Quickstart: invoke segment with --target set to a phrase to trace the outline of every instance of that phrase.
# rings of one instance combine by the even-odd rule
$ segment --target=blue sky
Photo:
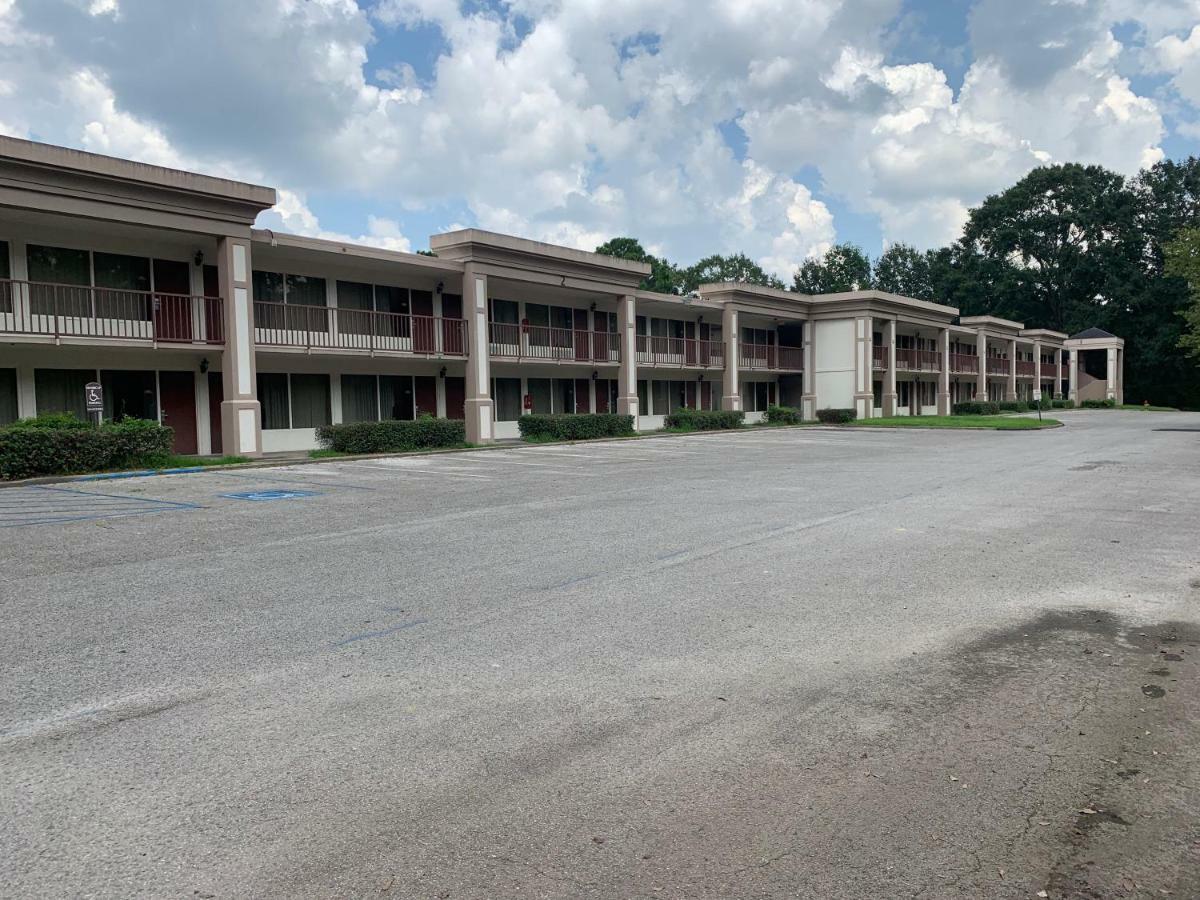
[[[156,0],[0,0],[0,132],[265,183],[280,188],[280,205],[262,219],[270,227],[409,250],[426,247],[429,233],[467,224],[588,248],[613,235],[630,234],[675,261],[688,264],[706,253],[746,252],[786,279],[802,260],[838,241],[852,241],[876,256],[889,241],[932,247],[955,239],[970,208],[1040,164],[1067,161],[1100,163],[1130,176],[1154,160],[1193,153],[1200,137],[1200,0],[412,0],[210,0],[205,4],[167,4]]]

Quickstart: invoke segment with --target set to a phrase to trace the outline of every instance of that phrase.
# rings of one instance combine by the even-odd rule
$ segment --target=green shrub
[[[995,415],[999,413],[1000,409],[997,403],[990,401],[965,401],[953,405],[952,410],[952,415]]]
[[[1116,404],[1115,400],[1110,398],[1103,400],[1084,400],[1080,402],[1079,407],[1085,409],[1098,409],[1115,408]]]
[[[1055,399],[1051,401],[1052,408],[1057,409],[1072,409],[1075,405],[1074,401],[1063,399]]]
[[[582,440],[606,437],[633,435],[633,416],[609,413],[595,414],[559,414],[555,415],[541,414],[521,415],[518,420],[518,427],[521,435],[525,440],[539,441],[562,440]]]
[[[1025,412],[1030,410],[1030,405],[1027,401],[1003,401],[996,404],[1000,412]]]
[[[800,410],[793,407],[774,405],[770,405],[766,411],[766,421],[771,423],[782,424],[798,424],[802,422],[802,414]]]
[[[15,479],[48,475],[67,474],[153,466],[155,460],[170,456],[174,430],[153,421],[133,419],[104,423],[96,428],[71,416],[45,416],[38,419],[25,420],[0,429],[0,479]]]
[[[664,423],[667,428],[689,431],[735,429],[743,426],[745,414],[740,410],[699,410],[682,408],[664,417]]]
[[[843,424],[855,421],[856,415],[855,410],[846,408],[826,408],[817,410],[817,417],[820,422],[827,424]]]
[[[317,440],[324,448],[351,454],[398,452],[435,448],[457,447],[465,444],[465,423],[461,420],[422,417],[412,421],[389,420],[373,422],[345,423],[319,427],[316,433]]]

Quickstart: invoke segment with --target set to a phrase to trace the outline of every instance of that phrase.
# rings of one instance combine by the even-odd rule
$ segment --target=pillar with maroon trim
[[[256,390],[256,374],[254,344],[254,315],[251,289],[252,267],[249,239],[222,237],[218,239],[217,263],[220,294],[223,299],[223,320],[225,332],[225,346],[222,356],[222,383],[221,422],[224,452],[249,457],[261,456],[262,451],[261,412]]]
[[[465,418],[465,433],[467,442],[478,444],[492,442],[494,438],[493,417],[493,400],[490,395],[490,374],[487,311],[487,275],[476,270],[475,264],[467,262],[464,267],[463,284],[463,313],[466,321],[467,339]]]

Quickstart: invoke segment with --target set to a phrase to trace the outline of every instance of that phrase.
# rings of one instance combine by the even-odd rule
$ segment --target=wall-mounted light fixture
[[[197,250],[194,256],[194,265],[197,267],[202,267],[204,260],[204,254],[203,250]]]
[[[442,366],[440,370],[439,375],[440,378],[445,379],[447,372],[446,366]]]
[[[704,374],[700,372],[697,379],[698,383],[703,383],[704,381]]]
[[[590,311],[595,311],[597,307],[597,304],[594,300],[590,305]]]
[[[208,372],[210,367],[210,364],[207,358],[202,358],[199,365],[199,370],[202,375]]]
[[[435,293],[439,296],[443,294],[444,288],[444,281],[439,281],[435,288]]]
[[[598,371],[594,370],[592,373],[591,377],[593,381],[597,380],[598,378]]]

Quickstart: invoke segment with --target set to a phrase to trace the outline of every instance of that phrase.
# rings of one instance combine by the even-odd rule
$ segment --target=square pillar
[[[1069,353],[1068,370],[1068,399],[1074,403],[1078,403],[1078,381],[1077,377],[1078,357],[1078,351],[1075,349],[1070,349]]]
[[[950,332],[949,328],[940,329],[938,344],[941,357],[941,364],[939,374],[937,400],[937,411],[940,416],[950,415],[951,411],[950,376]]]
[[[261,411],[256,391],[256,369],[254,339],[254,314],[251,290],[252,266],[250,240],[241,238],[220,237],[217,248],[218,281],[223,304],[225,344],[222,358],[223,399],[221,408],[224,453],[254,457],[262,454]]]
[[[860,419],[870,419],[873,415],[873,392],[872,387],[873,365],[873,319],[868,316],[855,318],[855,383],[854,402],[856,415]]]
[[[1017,354],[1017,345],[1015,339],[1011,339],[1008,343],[1008,360],[1009,366],[1006,391],[1006,399],[1009,401],[1015,401],[1017,397],[1016,364]]]
[[[975,397],[976,401],[986,401],[988,397],[987,386],[987,339],[985,333],[979,332],[976,339],[976,349],[978,364],[978,370],[976,380]]]
[[[464,265],[463,286],[463,312],[466,323],[467,350],[465,388],[465,431],[467,443],[489,443],[494,440],[493,421],[493,401],[490,395],[490,364],[487,321],[488,307],[487,275],[478,272],[473,262]]]
[[[1117,366],[1118,352],[1116,347],[1108,347],[1106,353],[1106,391],[1105,396],[1107,400],[1117,401]]]
[[[618,298],[618,325],[619,359],[617,413],[633,416],[633,428],[637,430],[640,414],[637,387],[636,324],[636,298],[632,295],[626,295]]]
[[[804,323],[802,328],[803,336],[803,391],[801,403],[801,415],[804,420],[815,420],[818,403],[815,380],[815,368],[816,364],[815,323],[810,320]]]
[[[1035,378],[1034,379],[1032,396],[1035,401],[1040,401],[1042,397],[1041,384],[1042,386],[1041,359],[1041,343],[1034,341],[1033,348]]]
[[[738,310],[727,306],[723,309],[722,326],[725,342],[725,365],[721,409],[735,411],[742,409],[742,402],[740,394],[739,371],[740,358],[739,323]]]
[[[882,416],[887,417],[895,417],[898,395],[896,381],[896,321],[892,318],[885,323],[883,335],[884,340],[886,369],[884,373],[884,381],[882,401]]]

